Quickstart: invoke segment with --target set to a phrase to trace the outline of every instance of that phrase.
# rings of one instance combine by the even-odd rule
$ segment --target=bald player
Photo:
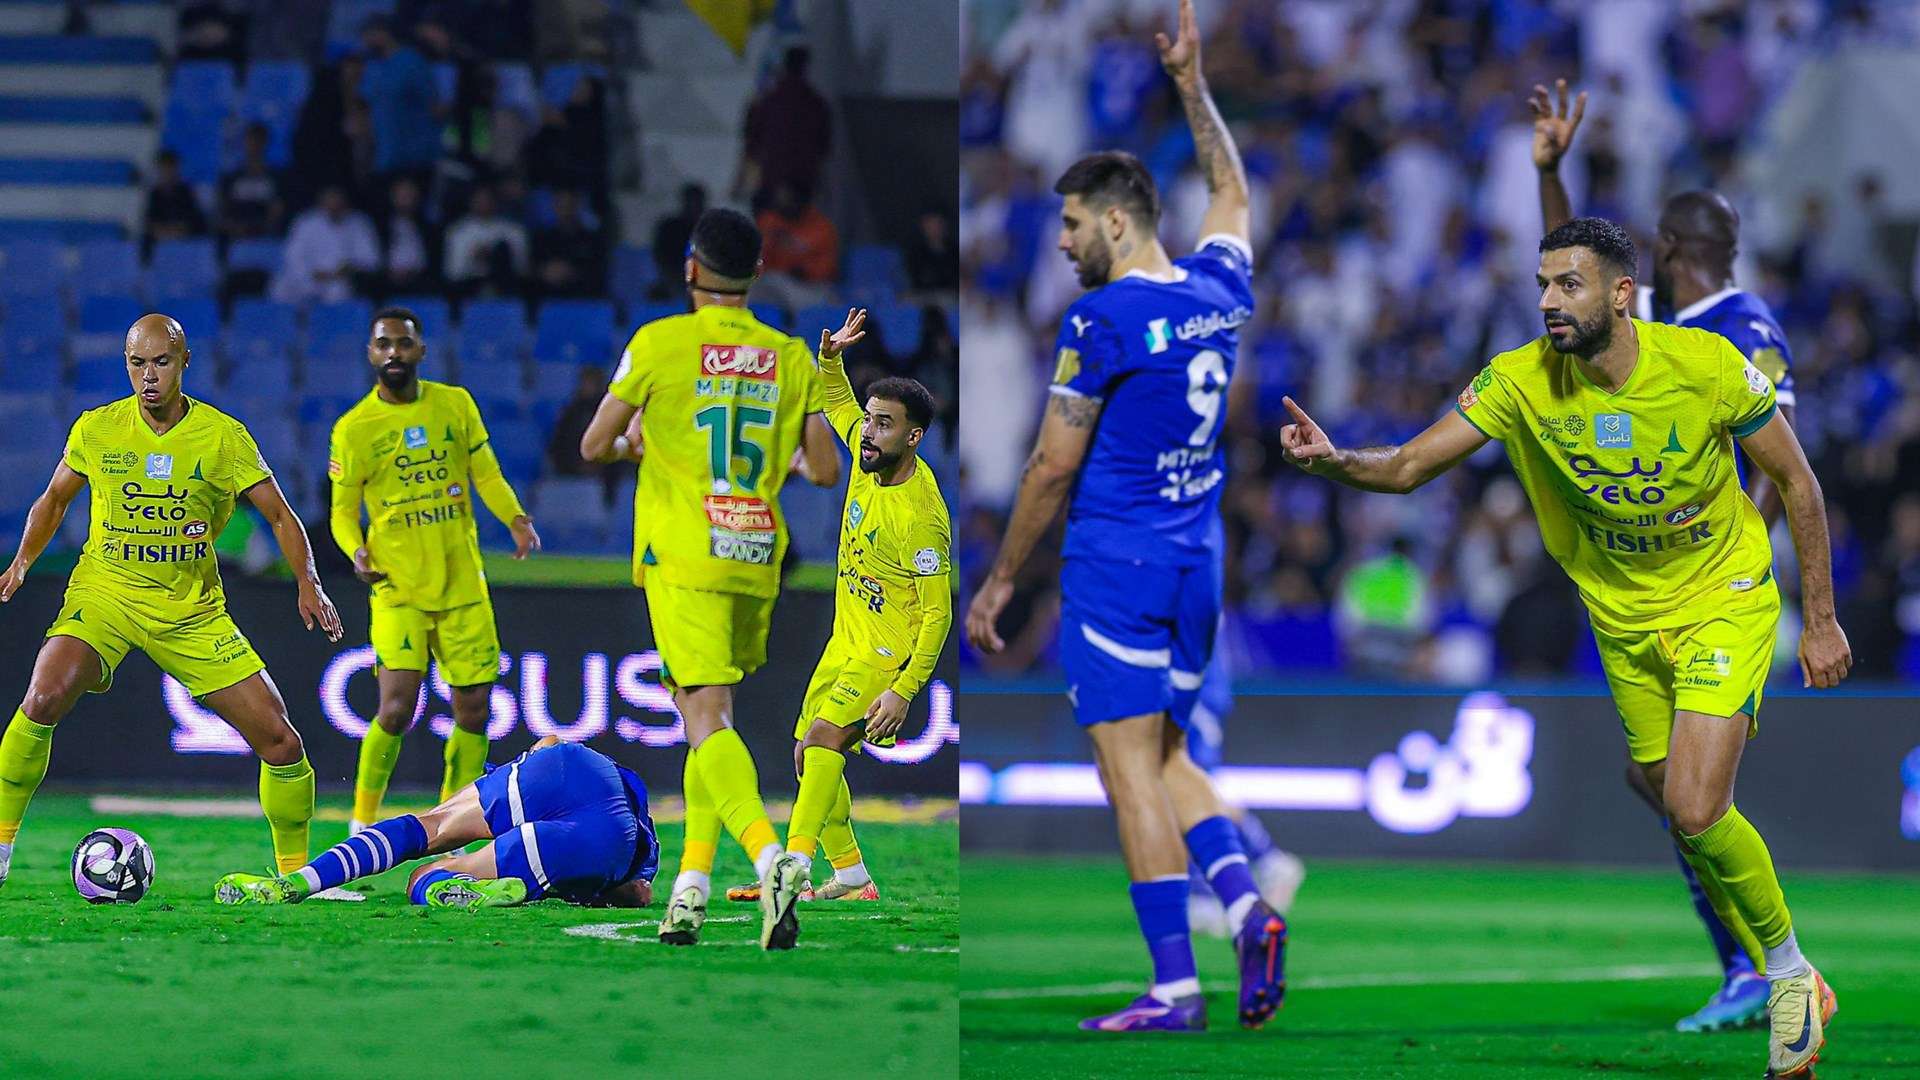
[[[105,693],[121,660],[136,647],[243,735],[261,760],[259,791],[279,872],[290,872],[306,862],[315,783],[301,740],[263,663],[227,612],[213,544],[243,495],[264,516],[296,577],[298,615],[309,630],[319,626],[331,642],[341,639],[341,620],[320,584],[302,522],[288,504],[250,434],[240,422],[182,392],[191,354],[179,323],[160,313],[136,321],[126,336],[124,353],[132,395],[83,413],[73,425],[62,459],[29,514],[16,556],[0,580],[0,603],[12,599],[84,486],[91,491],[89,537],[68,582],[64,603],[36,659],[28,692],[0,738],[0,884],[5,880],[26,806],[46,772],[53,731],[83,693]]]
[[[1662,207],[1653,248],[1653,287],[1637,290],[1638,318],[1707,330],[1727,339],[1774,384],[1779,414],[1791,425],[1794,418],[1795,392],[1789,348],[1782,330],[1762,298],[1736,287],[1733,270],[1739,231],[1739,214],[1725,197],[1714,191],[1694,190],[1670,196]],[[1678,1031],[1705,1032],[1756,1026],[1766,1018],[1768,990],[1760,943],[1738,918],[1727,900],[1702,883],[1676,842],[1676,854],[1698,913],[1712,940],[1723,969],[1723,983],[1702,1008],[1675,1023]],[[1529,101],[1534,120],[1533,157],[1539,172],[1541,205],[1548,232],[1574,217],[1558,168],[1584,115],[1587,93],[1581,92],[1570,103],[1565,79],[1556,81],[1554,95],[1536,84]],[[1763,470],[1746,468],[1746,491],[1770,529],[1782,516],[1783,501]],[[1627,784],[1659,815],[1661,806],[1640,769],[1629,762],[1626,772]]]

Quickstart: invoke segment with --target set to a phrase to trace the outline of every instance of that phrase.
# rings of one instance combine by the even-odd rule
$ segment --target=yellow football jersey
[[[405,405],[386,401],[373,390],[335,423],[330,443],[328,469],[337,497],[363,499],[369,521],[364,540],[374,567],[388,576],[372,588],[383,603],[440,612],[489,598],[472,505],[479,470],[499,471],[490,452],[480,454],[490,438],[471,394],[464,388],[421,379],[418,399]],[[359,507],[349,505],[356,522]]]
[[[788,536],[777,499],[808,414],[825,410],[821,387],[807,343],[761,324],[748,309],[711,304],[692,313],[655,320],[640,327],[624,349],[608,392],[642,411],[643,457],[635,499],[633,581],[642,586],[651,574],[676,587],[775,597]]]
[[[171,623],[224,608],[224,596],[213,544],[232,514],[238,494],[272,475],[250,434],[239,421],[198,400],[187,398],[187,414],[165,434],[155,434],[142,416],[139,401],[131,396],[85,412],[73,424],[65,451],[65,464],[88,479],[91,515],[88,538],[70,583],[109,590],[132,599],[158,622]]]
[[[1544,546],[1572,577],[1596,622],[1615,630],[1647,630],[1699,622],[1731,596],[1766,582],[1772,556],[1763,519],[1740,486],[1732,441],[1761,429],[1776,413],[1774,384],[1726,339],[1710,332],[1634,320],[1641,353],[1625,384],[1609,395],[1591,383],[1572,357],[1556,352],[1545,337],[1493,358],[1460,395],[1455,408],[1484,434],[1502,441],[1539,520]]]
[[[855,454],[839,536],[838,578],[833,639],[845,656],[876,667],[904,670],[892,687],[910,699],[930,675],[951,623],[950,548],[951,529],[947,507],[930,466],[920,461],[905,482],[883,487],[876,475],[861,470],[856,457],[865,419],[839,363],[823,363],[822,372],[830,404],[828,416],[835,430]],[[925,643],[920,640],[929,617],[937,622]],[[931,604],[922,603],[922,588]]]

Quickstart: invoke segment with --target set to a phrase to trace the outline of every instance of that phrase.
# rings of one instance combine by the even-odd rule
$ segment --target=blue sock
[[[1187,920],[1188,882],[1183,876],[1131,884],[1130,892],[1141,932],[1146,942],[1154,967],[1154,995],[1167,1002],[1199,992],[1196,967]]]
[[[406,815],[379,822],[323,852],[295,873],[304,879],[311,893],[342,885],[348,881],[384,872],[401,863],[427,854],[427,837],[423,826],[416,815]]]
[[[1199,822],[1186,833],[1186,842],[1194,861],[1202,868],[1212,888],[1227,910],[1231,932],[1238,934],[1249,910],[1260,899],[1234,823],[1226,816],[1215,816]]]
[[[1674,849],[1684,877],[1688,885],[1696,913],[1707,929],[1726,977],[1731,977],[1739,970],[1752,971],[1752,962],[1745,950],[1727,929],[1713,908],[1692,866],[1688,863],[1676,841]]]
[[[1251,863],[1276,850],[1276,846],[1260,819],[1250,811],[1242,811],[1240,818],[1236,822],[1236,829],[1245,854]]]
[[[428,871],[415,881],[409,893],[410,904],[425,905],[427,888],[440,881],[452,879],[461,876],[450,870],[442,868]]]
[[[1212,890],[1199,866],[1190,860],[1189,867],[1189,896],[1212,896]]]

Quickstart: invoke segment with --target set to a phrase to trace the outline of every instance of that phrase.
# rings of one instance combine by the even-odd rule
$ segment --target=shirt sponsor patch
[[[424,426],[411,426],[404,430],[403,439],[405,447],[411,449],[425,448],[428,440]]]
[[[777,351],[770,349],[751,346],[702,344],[701,349],[701,374],[708,376],[727,376],[765,381],[777,381]]]
[[[1069,383],[1079,374],[1081,367],[1081,358],[1078,351],[1069,347],[1064,347],[1059,350],[1056,367],[1052,381],[1054,385],[1064,385]]]
[[[1595,445],[1600,448],[1631,448],[1633,444],[1631,425],[1631,416],[1627,414],[1598,414],[1594,418]]]
[[[169,480],[173,473],[174,459],[173,455],[154,453],[147,455],[145,469],[145,473],[148,478],[162,480]]]
[[[1462,391],[1457,399],[1459,407],[1464,410],[1469,410],[1478,405],[1479,399],[1473,387],[1469,386]]]
[[[1744,374],[1747,386],[1754,395],[1764,395],[1772,383],[1767,376],[1750,361],[1744,364]]]
[[[777,536],[771,506],[758,497],[715,494],[704,497],[704,506],[710,525],[710,554],[715,558],[757,565],[771,565]]]
[[[923,575],[930,575],[939,571],[941,563],[938,552],[934,548],[928,547],[917,550],[913,557],[913,563],[917,572]]]
[[[344,465],[337,459],[333,458],[329,458],[327,465],[327,472],[329,477],[333,479],[338,479],[342,477],[344,473]]]

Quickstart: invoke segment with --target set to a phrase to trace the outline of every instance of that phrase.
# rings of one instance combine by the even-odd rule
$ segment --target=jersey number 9
[[[1189,407],[1202,418],[1187,440],[1191,446],[1204,446],[1216,436],[1221,416],[1223,395],[1228,381],[1223,358],[1217,351],[1207,350],[1197,354],[1187,365],[1188,387],[1186,399]]]

